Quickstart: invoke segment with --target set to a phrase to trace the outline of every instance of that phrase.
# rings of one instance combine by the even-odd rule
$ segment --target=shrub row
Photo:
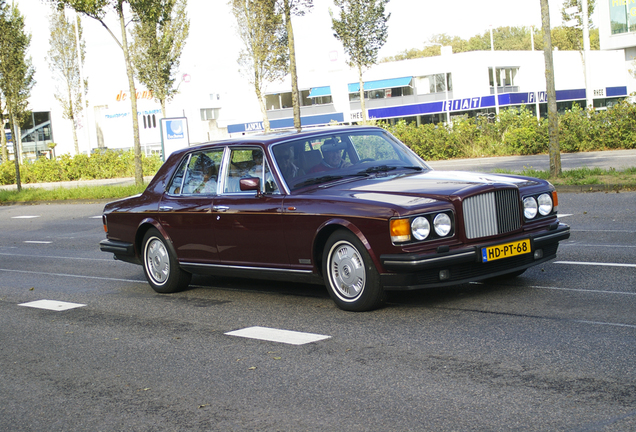
[[[378,123],[410,147],[425,160],[510,155],[525,155],[547,153],[549,143],[547,119],[537,120],[535,115],[525,107],[502,110],[499,116],[492,122],[485,117],[453,119],[452,125],[440,124],[424,124],[419,126],[401,121],[393,125],[385,123]],[[608,110],[587,112],[575,104],[571,110],[559,115],[559,143],[561,152],[573,152],[616,149],[636,149],[636,105],[623,101]]]
[[[25,161],[20,167],[20,177],[22,183],[33,183],[97,179],[134,177],[134,154],[132,150],[127,151],[115,150],[105,150],[105,151],[92,154],[90,156],[82,154],[74,156],[66,154],[55,159],[41,158],[34,161]],[[142,167],[144,176],[154,175],[163,163],[158,155],[146,156],[142,154]],[[15,165],[13,161],[6,161],[0,165],[0,184],[15,184]]]

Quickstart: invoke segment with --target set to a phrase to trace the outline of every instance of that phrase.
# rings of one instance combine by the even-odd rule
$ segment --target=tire
[[[367,311],[379,307],[384,299],[384,293],[377,270],[365,248],[354,234],[346,230],[338,230],[330,236],[325,246],[323,257],[323,269],[325,284],[330,295],[339,308],[349,311]]]
[[[145,234],[142,245],[142,258],[144,271],[148,282],[155,291],[159,293],[172,293],[180,291],[184,289],[189,285],[191,278],[191,274],[181,269],[176,258],[169,245],[157,229],[152,228]]]

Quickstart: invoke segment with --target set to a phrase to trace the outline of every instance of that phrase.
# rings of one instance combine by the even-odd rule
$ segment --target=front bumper
[[[404,290],[453,285],[490,278],[522,270],[555,258],[559,241],[568,239],[570,235],[570,229],[568,225],[556,223],[551,226],[549,230],[531,234],[527,233],[517,236],[446,252],[440,251],[436,253],[418,254],[401,254],[381,255],[380,260],[385,269],[392,273],[385,273],[380,276],[385,290]],[[527,238],[531,243],[531,253],[514,256],[489,262],[481,262],[481,248]],[[534,252],[540,249],[543,253],[537,258]],[[446,274],[443,279],[439,276],[442,271]]]

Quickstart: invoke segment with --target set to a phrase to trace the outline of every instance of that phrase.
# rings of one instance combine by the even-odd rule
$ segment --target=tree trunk
[[[122,36],[122,48],[124,53],[124,57],[128,78],[131,103],[131,110],[133,125],[134,162],[135,166],[135,183],[139,185],[143,184],[143,175],[141,155],[141,149],[139,133],[139,127],[137,103],[136,91],[132,66],[130,60],[126,34],[125,22],[123,12],[123,1],[119,0],[117,6],[117,11],[119,18]]]
[[[3,163],[9,160],[7,145],[7,141],[6,134],[4,128],[4,120],[1,115],[0,118],[0,137],[2,152],[2,161]]]
[[[366,124],[367,119],[367,115],[365,106],[364,87],[364,83],[362,77],[362,69],[359,65],[358,70],[359,74],[360,98],[361,109],[363,118],[363,122],[365,122]]]
[[[284,0],[284,11],[286,22],[286,26],[288,34],[288,45],[290,61],[289,71],[291,76],[292,92],[292,100],[293,110],[294,126],[297,131],[301,132],[301,120],[299,94],[298,90],[294,40],[293,31],[291,20],[291,11],[290,0]]]
[[[263,119],[263,127],[265,132],[269,132],[270,130],[270,125],[269,120],[267,116],[267,111],[265,102],[262,93],[261,88],[256,84],[254,84],[255,88],[255,90],[259,103]]]
[[[14,159],[15,168],[16,172],[16,181],[17,191],[20,192],[22,188],[21,186],[20,169],[20,156],[18,140],[19,134],[19,128],[15,122],[15,118],[10,109],[9,111],[10,122],[13,126],[13,132],[12,130],[13,137]]]
[[[74,112],[73,100],[71,90],[69,85],[68,87],[68,95],[69,107],[70,119],[72,123],[73,138],[75,150],[76,155],[80,154],[78,139],[77,134],[77,127]]]
[[[541,0],[541,9],[543,32],[544,48],[545,68],[548,111],[549,152],[550,166],[550,177],[555,178],[560,176],[562,172],[558,135],[558,125],[557,108],[554,75],[554,69],[552,51],[551,33],[549,11],[548,0]]]

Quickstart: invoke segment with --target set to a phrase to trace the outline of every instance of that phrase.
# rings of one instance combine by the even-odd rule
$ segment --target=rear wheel
[[[323,267],[325,283],[329,293],[336,304],[342,309],[350,311],[365,311],[377,308],[385,297],[380,281],[379,275],[368,253],[357,237],[349,231],[339,229],[330,236],[325,247],[323,257]]]
[[[176,258],[172,252],[167,242],[156,228],[152,228],[145,234],[142,246],[142,255],[144,271],[147,279],[152,288],[159,293],[171,293],[180,291],[184,289],[189,285],[191,278],[191,274],[181,269]]]

